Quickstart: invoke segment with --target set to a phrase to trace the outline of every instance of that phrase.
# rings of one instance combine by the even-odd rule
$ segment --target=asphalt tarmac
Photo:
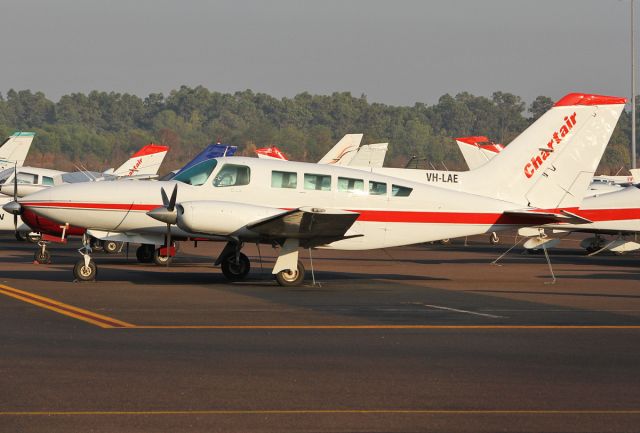
[[[72,245],[52,248],[52,265],[32,264],[34,245],[0,238],[0,430],[4,432],[283,432],[431,432],[627,432],[640,430],[640,254],[585,256],[572,239],[551,252],[555,285],[543,255],[523,255],[518,247],[496,266],[489,264],[510,245],[489,246],[484,236],[447,245],[422,245],[383,251],[341,252],[313,250],[316,283],[293,288],[278,287],[269,272],[275,256],[272,248],[245,247],[253,263],[249,280],[230,285],[211,263],[221,244],[184,245],[170,268],[136,263],[133,246],[129,256],[94,254],[99,267],[97,283],[73,283],[71,269],[79,257]],[[309,253],[301,257],[310,272]]]

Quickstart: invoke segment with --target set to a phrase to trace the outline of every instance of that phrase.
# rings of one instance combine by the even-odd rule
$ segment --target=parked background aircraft
[[[17,196],[21,197],[48,187],[69,183],[110,180],[123,177],[138,178],[148,178],[156,175],[166,155],[169,148],[163,145],[150,144],[143,147],[131,156],[126,162],[116,169],[111,168],[103,172],[82,171],[74,172],[67,172],[36,167],[18,167],[15,171],[13,166],[0,172],[0,193],[10,196],[14,196],[14,176],[17,176]]]
[[[22,167],[30,148],[35,135],[35,132],[15,132],[6,139],[0,147],[0,171],[9,168],[18,167]]]

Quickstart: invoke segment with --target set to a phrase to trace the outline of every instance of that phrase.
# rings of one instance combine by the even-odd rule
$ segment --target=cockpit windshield
[[[10,168],[0,171],[0,185],[5,183],[12,175],[14,171],[14,168]]]
[[[183,172],[175,176],[172,180],[182,182],[190,185],[197,186],[204,184],[207,180],[217,165],[217,159],[210,159],[202,162],[189,168]]]

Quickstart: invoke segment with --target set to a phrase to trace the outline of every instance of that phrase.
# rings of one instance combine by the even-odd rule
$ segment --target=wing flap
[[[275,238],[289,238],[310,240],[315,239],[325,239],[330,240],[343,239],[346,232],[353,224],[359,216],[358,213],[340,210],[309,207],[303,207],[282,213],[254,223],[248,224],[247,228],[263,236]]]

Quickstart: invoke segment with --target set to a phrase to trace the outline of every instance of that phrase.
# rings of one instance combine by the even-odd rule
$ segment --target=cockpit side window
[[[14,171],[14,169],[13,168],[10,168],[0,171],[0,185],[5,183],[12,175]]]
[[[201,185],[205,183],[217,165],[217,159],[209,159],[197,164],[181,173],[174,176],[172,180],[195,186]]]
[[[213,181],[213,185],[216,187],[223,187],[249,185],[250,181],[250,169],[248,166],[232,164],[225,164],[216,175]]]
[[[18,172],[17,175],[17,183],[20,184],[30,184],[34,185],[37,184],[38,176],[35,174],[22,172]]]

